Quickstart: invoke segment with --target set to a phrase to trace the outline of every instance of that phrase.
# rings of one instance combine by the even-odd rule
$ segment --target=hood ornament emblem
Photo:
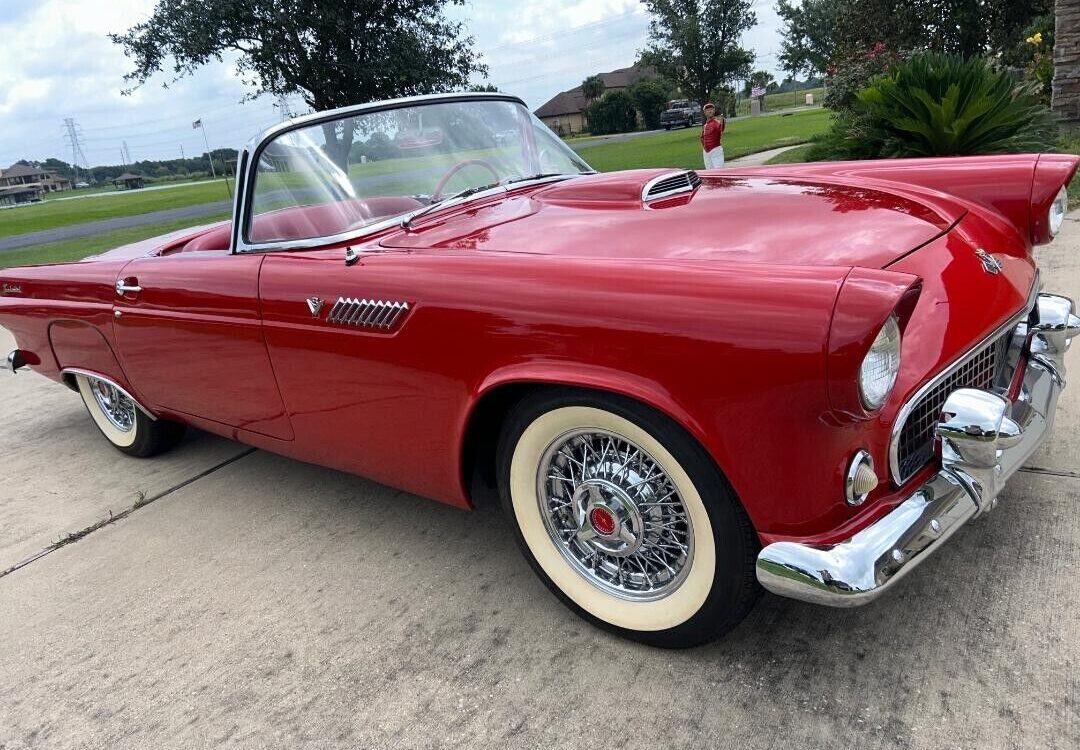
[[[984,270],[987,274],[995,275],[999,274],[1003,268],[1002,263],[991,254],[980,248],[974,252],[981,262]]]
[[[308,308],[313,318],[318,318],[324,305],[324,301],[317,297],[311,297],[306,300]]]

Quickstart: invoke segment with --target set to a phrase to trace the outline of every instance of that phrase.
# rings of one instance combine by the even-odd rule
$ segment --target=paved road
[[[102,220],[0,238],[0,252],[8,251],[42,244],[97,235],[102,233],[147,225],[157,224],[185,219],[203,217],[230,211],[233,204],[228,201],[217,202]]]
[[[1080,455],[1080,385],[1066,390],[1051,441],[1013,481],[995,512],[960,533],[885,600],[856,611],[827,610],[766,595],[745,623],[715,645],[684,652],[654,650],[615,639],[581,622],[553,599],[520,557],[498,512],[465,513],[347,475],[306,465],[196,433],[170,455],[146,462],[120,456],[96,434],[75,394],[32,374],[1,379],[0,571],[60,538],[149,501],[129,515],[0,578],[0,748],[296,747],[447,748],[706,747],[729,748],[1080,748]],[[1074,213],[1062,239],[1041,254],[1048,288],[1080,296],[1080,222]],[[1080,370],[1076,346],[1070,364]]]
[[[762,151],[726,161],[725,167],[741,167],[765,165],[769,160],[778,155],[806,144],[796,144]]]
[[[97,235],[102,233],[135,227],[169,222],[183,219],[203,217],[230,211],[233,203],[227,201],[213,203],[116,218],[0,238],[0,253],[42,244]],[[774,155],[795,147],[789,146],[743,157],[729,162],[730,165],[748,166],[762,164]],[[599,137],[593,141],[575,145],[575,149],[587,148],[601,142],[618,142],[664,131],[647,131]],[[441,170],[413,170],[404,173],[382,176],[368,185],[369,189],[380,180],[388,181],[430,175],[437,177],[441,175]]]

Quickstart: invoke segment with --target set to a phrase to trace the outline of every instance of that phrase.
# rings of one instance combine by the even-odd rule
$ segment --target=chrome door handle
[[[138,293],[142,291],[142,287],[137,285],[127,285],[124,280],[118,280],[115,286],[117,294],[122,296],[126,293]]]

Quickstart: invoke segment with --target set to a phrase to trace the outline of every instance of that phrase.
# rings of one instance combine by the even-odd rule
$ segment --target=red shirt
[[[721,145],[724,128],[724,120],[720,117],[715,117],[705,122],[702,129],[701,138],[701,142],[704,150],[708,152]]]

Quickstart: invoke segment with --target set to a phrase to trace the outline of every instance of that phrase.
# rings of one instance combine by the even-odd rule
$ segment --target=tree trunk
[[[325,141],[325,151],[330,160],[348,174],[349,168],[349,156],[353,141],[353,123],[352,119],[323,124],[323,129]]]
[[[1080,121],[1080,0],[1056,0],[1055,5],[1056,24],[1055,28],[1054,71],[1052,103],[1054,110],[1066,121],[1075,122]]]

